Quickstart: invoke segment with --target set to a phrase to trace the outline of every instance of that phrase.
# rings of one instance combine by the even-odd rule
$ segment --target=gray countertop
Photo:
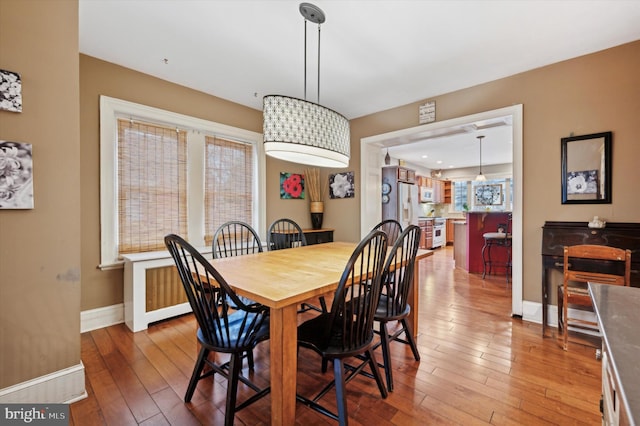
[[[604,341],[609,349],[611,366],[621,388],[619,393],[629,410],[629,415],[632,425],[640,419],[640,363],[638,362],[640,354],[640,329],[637,324],[640,319],[640,288],[589,283],[589,290],[594,303],[594,307],[600,326]]]

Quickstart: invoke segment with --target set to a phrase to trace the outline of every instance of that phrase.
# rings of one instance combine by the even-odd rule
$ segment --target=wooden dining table
[[[300,303],[310,298],[331,293],[336,289],[348,260],[358,244],[343,242],[333,242],[301,247],[211,260],[212,264],[235,290],[239,294],[270,307],[270,366],[271,388],[271,425],[291,425],[295,423],[297,359],[297,311]],[[415,267],[413,288],[410,297],[412,308],[409,320],[416,335],[418,330],[417,316],[419,279],[418,260],[434,254],[429,250],[419,250]]]

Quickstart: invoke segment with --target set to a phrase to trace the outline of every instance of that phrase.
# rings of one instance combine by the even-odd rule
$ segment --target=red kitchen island
[[[460,265],[470,273],[478,273],[482,274],[483,268],[482,249],[484,245],[484,241],[483,234],[489,232],[497,232],[498,224],[508,224],[511,212],[466,212],[466,244],[467,248],[466,265]],[[495,263],[505,263],[507,259],[507,250],[500,247],[494,247],[491,253],[492,259]],[[504,274],[504,267],[494,267],[493,274]]]

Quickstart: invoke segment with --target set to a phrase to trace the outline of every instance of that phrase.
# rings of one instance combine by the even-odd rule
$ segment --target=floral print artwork
[[[343,173],[331,174],[329,178],[330,197],[331,199],[342,198],[354,198],[355,194],[354,183],[354,172],[347,172]]]
[[[21,80],[19,74],[13,72],[0,69],[0,110],[5,110],[15,112],[22,112]]]
[[[583,171],[569,172],[567,176],[567,194],[596,194],[598,189],[597,178],[597,170],[590,170],[588,171]]]
[[[280,174],[280,199],[305,199],[304,176],[300,174],[282,172]]]
[[[32,145],[23,143],[4,141],[0,140],[0,209],[29,209],[33,208],[33,187],[32,164]]]

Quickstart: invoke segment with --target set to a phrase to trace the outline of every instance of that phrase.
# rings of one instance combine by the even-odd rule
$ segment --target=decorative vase
[[[312,227],[314,229],[321,229],[323,220],[324,204],[322,201],[311,201],[310,204],[310,208]]]

